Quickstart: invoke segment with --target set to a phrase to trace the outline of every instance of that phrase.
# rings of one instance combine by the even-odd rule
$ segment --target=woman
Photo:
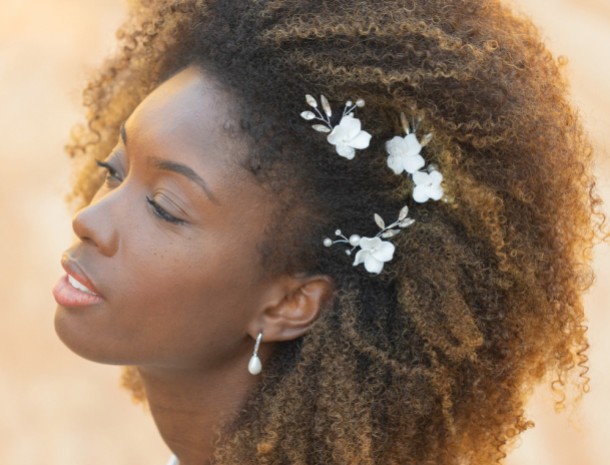
[[[501,461],[511,440],[530,425],[522,408],[532,384],[551,374],[559,392],[572,376],[580,390],[586,390],[586,339],[581,294],[590,284],[590,246],[602,223],[591,170],[591,149],[568,98],[558,64],[543,47],[533,26],[497,2],[463,1],[231,0],[147,2],[137,6],[119,34],[122,47],[87,87],[88,126],[75,132],[68,152],[82,163],[74,194],[85,206],[72,222],[79,240],[61,258],[67,273],[56,285],[56,332],[69,348],[92,361],[125,365],[125,383],[139,400],[147,401],[160,433],[181,464],[486,464]]]

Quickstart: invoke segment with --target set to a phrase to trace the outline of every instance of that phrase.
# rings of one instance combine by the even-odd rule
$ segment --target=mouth
[[[82,283],[77,280],[77,278],[68,273],[66,276],[69,284],[76,289],[91,295],[95,295],[99,296],[97,293],[87,287]]]
[[[78,264],[65,255],[62,258],[62,265],[67,274],[61,277],[53,289],[53,295],[58,304],[65,307],[81,307],[100,303],[103,299],[102,295],[98,292],[94,285],[84,272],[80,268]]]

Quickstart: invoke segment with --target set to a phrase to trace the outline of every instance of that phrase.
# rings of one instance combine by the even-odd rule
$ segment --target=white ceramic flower
[[[438,200],[443,197],[443,191],[441,184],[443,177],[439,171],[432,169],[430,172],[418,171],[413,174],[412,178],[415,184],[415,187],[413,191],[413,199],[419,203],[423,203],[429,200],[429,199]]]
[[[387,160],[387,164],[393,171],[397,175],[405,171],[411,174],[415,173],[425,165],[425,161],[420,154],[422,146],[413,132],[404,137],[396,136],[387,142],[385,146],[389,156]]]
[[[338,125],[335,126],[327,137],[328,143],[335,145],[336,151],[340,156],[350,160],[354,158],[356,149],[364,149],[368,147],[371,138],[371,134],[361,129],[361,122],[350,113],[344,115]]]
[[[353,265],[356,266],[359,264],[364,263],[365,268],[369,273],[379,274],[382,270],[385,262],[392,260],[395,249],[395,247],[390,241],[384,241],[378,237],[369,238],[365,237],[361,237],[358,244],[360,249],[356,254]]]
[[[364,262],[365,269],[370,273],[379,274],[382,270],[385,263],[391,261],[396,247],[390,242],[382,239],[389,239],[400,233],[402,229],[409,227],[414,223],[413,219],[408,217],[409,210],[407,205],[402,207],[400,211],[397,220],[387,226],[381,215],[374,214],[374,220],[380,231],[373,237],[361,237],[360,235],[354,234],[348,237],[339,229],[334,232],[338,239],[334,240],[326,237],[323,241],[324,247],[330,247],[336,244],[345,244],[352,247],[345,251],[348,256],[358,249],[353,264],[354,267]]]

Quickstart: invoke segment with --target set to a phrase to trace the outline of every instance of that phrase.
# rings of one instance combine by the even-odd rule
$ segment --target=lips
[[[63,255],[61,265],[67,273],[59,279],[53,290],[53,294],[57,303],[65,307],[79,307],[91,305],[102,302],[103,298],[92,282],[73,259],[72,261],[68,255]]]
[[[81,287],[84,292],[88,292],[95,295],[101,296],[100,292],[96,288],[95,286],[80,267],[77,262],[72,259],[66,254],[64,254],[61,260],[61,264],[64,269],[72,282],[77,282],[79,286],[76,288]]]
[[[78,280],[71,275],[67,274],[68,283],[73,287],[83,292],[93,295],[97,295],[97,294],[78,281]]]

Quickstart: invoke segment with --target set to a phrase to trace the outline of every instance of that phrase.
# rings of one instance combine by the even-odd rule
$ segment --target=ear
[[[257,334],[262,331],[264,335],[264,342],[272,342],[292,340],[304,335],[316,321],[330,301],[334,287],[330,277],[321,275],[303,277],[285,276],[277,281],[272,291],[273,296],[250,323],[247,332],[255,339]]]

